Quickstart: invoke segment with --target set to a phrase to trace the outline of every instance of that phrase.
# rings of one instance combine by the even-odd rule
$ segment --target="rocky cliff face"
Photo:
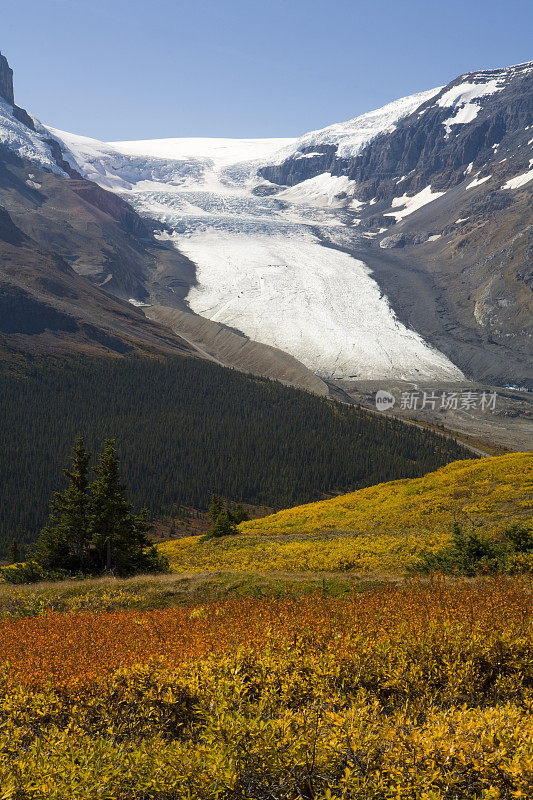
[[[390,131],[380,132],[352,155],[346,155],[346,147],[342,147],[342,125],[337,126],[339,143],[320,144],[321,132],[316,133],[318,144],[312,141],[299,147],[284,162],[261,168],[260,174],[274,184],[291,186],[326,172],[347,177],[357,183],[353,196],[360,200],[385,200],[398,194],[397,187],[401,187],[401,194],[413,194],[431,183],[432,191],[446,191],[464,180],[465,171],[475,172],[505,150],[511,150],[519,160],[514,162],[518,166],[527,164],[528,129],[533,123],[533,62],[506,69],[466,74],[457,78],[396,123]],[[515,164],[509,164],[505,172],[512,172]],[[522,155],[516,151],[525,146]]]
[[[305,187],[328,176],[331,183],[343,177],[345,191],[334,198],[348,225],[356,226],[348,242],[340,245],[366,262],[400,318],[449,356],[467,374],[480,380],[533,386],[531,355],[533,308],[533,203],[533,62],[504,69],[464,74],[433,94],[387,129],[376,129],[368,141],[347,148],[346,128],[356,129],[356,120],[305,136],[285,159],[261,169],[261,176],[280,187],[278,197],[304,195]]]
[[[396,194],[397,181],[401,180],[401,194],[414,194],[430,184],[433,191],[444,192],[463,181],[467,170],[474,173],[494,161],[500,163],[504,155],[513,155],[513,160],[502,172],[502,177],[513,176],[515,167],[526,166],[528,162],[526,153],[529,127],[533,122],[533,65],[525,65],[511,70],[477,73],[460,77],[443,89],[439,95],[426,103],[412,115],[400,121],[395,131],[374,141],[354,160],[341,160],[334,165],[333,174],[345,174],[360,185],[359,196],[363,199],[386,199]],[[526,148],[522,154],[518,152],[522,147]]]
[[[14,105],[13,76],[13,72],[9,65],[5,56],[0,53],[0,96],[11,105]]]

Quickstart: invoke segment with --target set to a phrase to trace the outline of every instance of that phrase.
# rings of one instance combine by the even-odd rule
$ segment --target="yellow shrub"
[[[341,601],[320,597],[242,600],[155,612],[53,614],[1,623],[0,651],[4,667],[0,680],[0,796],[5,800],[185,800],[394,800],[507,800],[533,797],[533,654],[531,581],[499,579],[449,585],[443,582],[390,587]],[[58,665],[69,654],[71,674],[46,671],[56,652]],[[24,637],[25,646],[17,651],[17,637]],[[86,667],[99,659],[90,673]]]
[[[401,572],[418,560],[422,552],[436,552],[451,540],[452,521],[459,520],[467,525],[478,524],[496,534],[511,522],[530,517],[533,504],[533,454],[517,453],[498,457],[455,462],[421,478],[389,482],[324,501],[309,504],[240,524],[240,535],[206,542],[194,537],[166,543],[160,546],[176,572],[200,572],[220,569],[245,572],[266,571],[350,571],[365,573],[376,571]]]

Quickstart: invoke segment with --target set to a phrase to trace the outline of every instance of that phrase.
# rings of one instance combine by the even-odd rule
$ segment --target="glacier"
[[[21,158],[27,159],[43,169],[57,174],[66,175],[64,171],[58,166],[52,154],[48,140],[50,136],[48,130],[33,118],[35,131],[23,123],[15,116],[13,107],[0,96],[0,144]]]
[[[325,243],[321,233],[327,230],[329,243],[353,237],[354,215],[347,221],[337,200],[353,192],[352,181],[325,174],[283,191],[258,176],[260,166],[281,161],[314,137],[318,142],[336,135],[352,152],[440,91],[432,90],[397,102],[357,120],[298,139],[239,139],[185,138],[105,143],[50,128],[50,133],[62,144],[65,159],[87,178],[121,195],[142,215],[161,223],[160,238],[169,240],[196,265],[197,279],[186,300],[194,313],[238,329],[252,339],[286,351],[323,378],[420,379],[462,380],[462,372],[445,356],[400,322],[365,263]]]

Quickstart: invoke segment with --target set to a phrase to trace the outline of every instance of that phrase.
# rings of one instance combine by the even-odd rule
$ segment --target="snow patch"
[[[355,182],[344,176],[332,176],[330,172],[326,172],[295,185],[278,193],[276,198],[297,204],[305,204],[315,206],[327,206],[338,205],[355,186]]]
[[[444,192],[432,192],[430,184],[414,196],[405,195],[393,199],[391,204],[392,208],[396,208],[400,207],[400,211],[384,213],[384,216],[391,216],[395,218],[397,223],[406,217],[444,194]]]
[[[470,123],[476,118],[482,107],[473,101],[482,97],[493,94],[503,89],[502,78],[495,78],[482,83],[464,82],[450,88],[437,99],[437,105],[443,108],[454,108],[458,111],[452,116],[442,122],[448,136],[453,125]]]
[[[516,189],[521,187],[533,180],[533,169],[530,170],[507,181],[500,189]],[[531,167],[531,161],[530,164]]]
[[[476,178],[472,181],[466,186],[466,190],[468,190],[477,186],[481,185],[487,181],[493,176],[489,175],[482,178]]]
[[[449,134],[453,125],[460,124],[466,124],[472,122],[477,116],[482,107],[475,103],[470,103],[460,108],[456,115],[445,120],[442,124],[445,126],[447,135]]]
[[[149,307],[150,304],[147,303],[142,301],[137,300],[133,298],[129,298],[128,302],[136,307]]]
[[[296,159],[301,160],[299,159],[304,159],[313,158],[319,156],[323,156],[324,154],[320,152],[314,152],[310,153],[296,153],[294,157]]]
[[[504,87],[500,84],[502,80],[497,78],[489,80],[485,83],[478,83],[464,82],[452,87],[441,95],[437,100],[437,105],[441,107],[447,107],[460,106],[469,103],[474,100],[494,93],[502,90]]]

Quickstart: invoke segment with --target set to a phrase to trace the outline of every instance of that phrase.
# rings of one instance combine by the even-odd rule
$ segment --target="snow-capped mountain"
[[[65,159],[84,176],[120,193],[140,214],[162,223],[159,239],[171,241],[197,266],[196,283],[187,294],[187,302],[197,314],[240,330],[250,338],[289,353],[319,375],[329,378],[363,377],[380,379],[389,377],[462,379],[462,372],[418,334],[400,322],[363,260],[323,243],[320,232],[323,228],[342,238],[345,225],[336,210],[338,193],[345,190],[346,179],[325,176],[302,196],[291,197],[290,190],[273,197],[258,172],[263,164],[282,159],[291,149],[300,154],[303,140],[165,140],[142,142],[101,143],[51,129],[51,133],[62,143]],[[392,130],[396,122],[435,93],[423,93],[346,124],[342,144],[353,151],[382,132]],[[173,299],[159,289],[152,296],[166,305]]]
[[[381,108],[364,114],[345,122],[333,124],[325,128],[307,133],[288,146],[278,151],[270,161],[269,168],[288,163],[301,166],[298,162],[303,162],[305,171],[309,166],[316,175],[322,166],[330,164],[332,153],[338,158],[353,158],[366,146],[378,136],[394,131],[399,121],[410,114],[441,91],[442,87],[438,88],[401,98],[390,103]],[[284,173],[284,183],[290,185],[298,181],[298,170],[294,174],[294,181],[290,170]]]
[[[279,192],[306,195],[309,186],[329,175],[331,180],[343,181],[346,194],[337,198],[360,232],[364,230],[371,243],[363,257],[401,319],[448,355],[465,373],[484,380],[532,385],[531,354],[533,307],[532,239],[533,139],[533,61],[504,69],[476,72],[461,76],[426,99],[416,110],[398,120],[393,130],[382,132],[359,151],[347,156],[340,143],[326,145],[324,155],[303,160],[293,155],[260,171],[264,178],[280,186]],[[349,244],[351,253],[362,253],[358,243]]]
[[[235,353],[254,346],[253,369],[277,377],[279,365],[268,371],[276,358],[283,360],[283,380],[307,380],[305,368],[327,379],[464,380],[464,376],[497,383],[527,384],[531,352],[531,216],[533,63],[461,76],[446,86],[397,100],[383,108],[296,139],[174,139],[105,143],[42,126],[13,104],[5,92],[0,107],[0,147],[26,164],[26,188],[36,192],[43,173],[66,185],[100,186],[99,207],[121,201],[120,219],[130,208],[127,226],[138,244],[151,239],[162,251],[148,262],[138,258],[134,269],[127,257],[85,257],[79,247],[74,258],[61,252],[78,273],[165,323],[215,359],[249,370],[249,362],[235,361]],[[51,236],[53,246],[61,247],[61,236]]]
[[[344,175],[357,183],[356,196],[363,200],[379,199],[400,183],[403,191],[417,187],[421,180],[420,169],[425,168],[434,180],[439,172],[439,190],[443,184],[440,172],[446,175],[449,189],[463,173],[456,172],[492,155],[487,150],[500,148],[506,135],[525,131],[531,123],[531,86],[533,78],[533,61],[504,69],[476,72],[460,76],[446,86],[396,101],[381,109],[346,123],[335,125],[302,137],[293,152],[285,151],[283,160],[277,159],[260,172],[275,184],[294,185],[329,170],[333,176]]]

